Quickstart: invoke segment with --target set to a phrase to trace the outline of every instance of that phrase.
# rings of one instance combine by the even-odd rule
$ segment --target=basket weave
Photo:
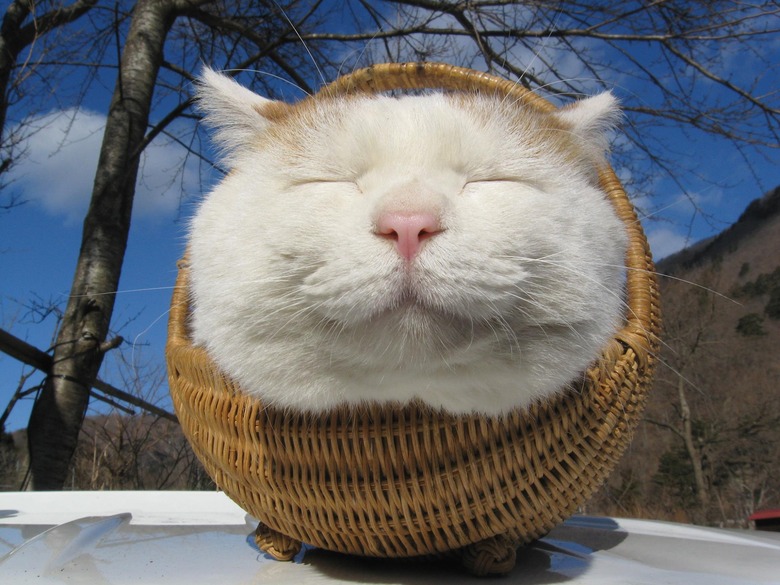
[[[255,537],[260,547],[278,559],[291,559],[305,542],[329,550],[369,556],[400,557],[459,552],[465,566],[475,574],[505,573],[514,566],[516,548],[542,536],[577,509],[601,485],[627,445],[643,407],[652,372],[660,321],[656,280],[648,246],[635,213],[614,172],[607,167],[600,170],[601,185],[629,233],[625,324],[573,391],[500,418],[443,415],[421,405],[365,407],[358,411],[345,408],[319,415],[293,414],[270,408],[245,393],[216,368],[202,348],[193,346],[188,331],[188,268],[182,261],[171,305],[167,354],[170,389],[178,418],[194,450],[217,485],[239,505],[261,521]],[[509,95],[534,108],[550,112],[555,106],[515,84],[486,74],[442,64],[386,64],[357,71],[324,88],[318,96],[417,88],[496,92]]]

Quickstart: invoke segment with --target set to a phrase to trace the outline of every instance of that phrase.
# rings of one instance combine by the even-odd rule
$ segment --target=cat
[[[302,412],[322,412],[341,406],[418,401],[447,413],[498,416],[560,393],[598,357],[603,346],[622,324],[626,230],[598,185],[597,168],[605,162],[609,134],[622,116],[616,99],[607,91],[546,115],[498,95],[430,93],[398,97],[379,95],[310,99],[291,105],[263,98],[224,75],[206,68],[199,79],[198,102],[230,172],[201,202],[189,228],[189,251],[193,341],[245,390],[268,406]]]

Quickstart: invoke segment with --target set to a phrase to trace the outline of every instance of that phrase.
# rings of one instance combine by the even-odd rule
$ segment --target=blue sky
[[[107,106],[113,81],[94,84],[81,110],[64,108],[47,112],[38,118],[40,130],[29,139],[28,156],[17,165],[11,187],[21,193],[28,203],[0,215],[0,326],[44,350],[50,345],[55,323],[51,315],[40,323],[29,307],[35,302],[65,305],[80,244],[81,222],[88,203]],[[162,365],[168,305],[176,271],[176,262],[184,248],[187,221],[200,196],[199,177],[211,182],[217,175],[190,159],[184,170],[178,170],[185,153],[180,147],[161,139],[152,144],[143,161],[130,237],[112,328],[127,340],[121,358],[144,370]],[[700,239],[713,235],[734,222],[749,202],[780,183],[778,153],[769,152],[766,158],[751,157],[752,169],[730,144],[706,136],[673,128],[658,133],[658,140],[667,142],[665,151],[684,162],[701,177],[686,177],[686,194],[669,178],[659,177],[652,186],[653,199],[638,202],[644,209],[653,210],[653,218],[644,222],[655,256],[662,257]],[[24,371],[19,363],[0,353],[0,408],[4,408]],[[126,388],[128,369],[116,355],[107,360],[100,378]],[[26,425],[31,399],[16,407],[7,427],[11,431]],[[642,88],[621,79],[614,91],[629,102],[642,92]],[[151,398],[170,408],[164,386]],[[693,201],[709,216],[694,213]],[[745,77],[752,74],[750,67],[743,64]],[[40,378],[33,375],[27,386]]]

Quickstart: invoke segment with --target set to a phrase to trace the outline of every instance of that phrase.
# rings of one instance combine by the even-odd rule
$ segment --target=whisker
[[[288,23],[299,40],[301,44],[311,60],[318,74],[323,85],[327,84],[326,79],[311,51],[294,24],[289,17],[286,12],[276,0],[272,0],[277,7],[284,18]]]
[[[312,94],[302,87],[293,81],[284,77],[267,71],[255,69],[241,68],[224,69],[225,72],[243,72],[260,74],[260,75],[271,78],[289,85],[306,95],[310,97]]]
[[[703,394],[705,392],[700,388],[691,380],[685,376],[667,360],[665,360],[658,352],[651,352],[652,357],[657,360],[660,364],[680,378],[696,391]],[[675,280],[701,288],[736,304],[742,306],[740,303],[713,290],[693,282],[688,281],[684,279],[674,278]],[[586,264],[609,267],[620,267],[628,269],[638,270],[649,274],[648,270],[609,264],[607,263],[593,263]],[[659,340],[661,347],[673,353],[677,353],[675,348],[661,338]],[[562,263],[553,263],[555,264],[565,269],[574,271],[574,270]],[[533,258],[515,257],[514,258],[523,259],[529,261],[537,260]],[[628,303],[622,302],[623,307],[630,310]],[[611,294],[615,294],[609,288],[601,287]],[[645,333],[650,333],[642,327]],[[575,271],[579,276],[583,275]]]
[[[626,266],[622,266],[628,271],[638,272],[648,274],[654,274],[660,278],[664,278],[685,284],[703,290],[716,296],[724,300],[732,303],[738,306],[743,306],[742,303],[716,290],[692,281],[671,275],[639,268]],[[612,265],[604,263],[598,263],[590,262],[589,265],[603,266],[612,268],[620,266],[617,265]]]
[[[133,293],[167,291],[171,291],[175,289],[175,286],[171,285],[172,286],[149,287],[133,289],[125,289],[113,291],[93,293],[87,293],[79,295],[70,295],[70,298],[80,298],[95,297],[126,294]]]

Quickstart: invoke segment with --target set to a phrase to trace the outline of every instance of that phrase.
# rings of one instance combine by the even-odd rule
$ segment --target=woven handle
[[[373,65],[346,75],[320,90],[319,95],[336,96],[354,93],[376,93],[404,89],[439,89],[469,91],[477,90],[511,96],[545,112],[550,112],[556,109],[554,105],[517,83],[485,73],[442,63],[389,63]]]

